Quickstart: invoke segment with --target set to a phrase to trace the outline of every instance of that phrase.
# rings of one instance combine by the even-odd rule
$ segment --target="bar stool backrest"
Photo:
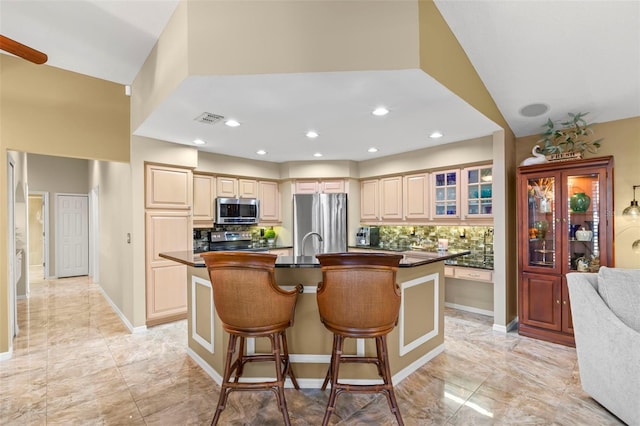
[[[402,255],[374,253],[333,253],[317,255],[322,271],[323,281],[318,285],[317,296],[318,307],[321,320],[330,331],[349,337],[374,337],[389,333],[397,324],[401,299],[400,290],[396,282],[396,274]]]
[[[213,300],[216,311],[223,324],[223,328],[229,332],[250,335],[265,335],[292,326],[297,294],[283,291],[275,282],[275,261],[277,256],[273,254],[248,252],[209,252],[202,255],[209,273],[213,289]]]

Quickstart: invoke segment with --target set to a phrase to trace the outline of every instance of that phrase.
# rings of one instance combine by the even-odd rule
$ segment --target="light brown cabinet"
[[[342,193],[346,192],[346,188],[344,179],[332,179],[326,180],[311,179],[307,180],[295,180],[293,187],[294,194],[332,193]]]
[[[406,220],[423,219],[429,219],[429,177],[428,173],[420,173],[418,174],[408,175],[404,177],[404,192],[403,203],[404,216]]]
[[[186,266],[159,257],[159,253],[177,251],[192,250],[191,225],[191,217],[187,212],[169,211],[147,211],[146,216],[146,233],[147,237],[146,254],[146,271],[147,275],[146,296],[146,322],[149,326],[185,318],[187,313],[187,273]]]
[[[202,221],[210,222],[214,220],[215,212],[215,177],[208,175],[193,174],[193,222]]]
[[[278,223],[282,221],[280,210],[281,200],[279,188],[279,183],[274,181],[258,181],[258,198],[260,202],[260,223]]]
[[[188,169],[159,165],[147,164],[145,172],[145,207],[148,209],[167,209],[190,210],[192,205],[192,188],[193,182],[192,171]]]
[[[224,176],[216,176],[216,196],[226,198],[258,198],[258,181],[254,179],[239,178]]]
[[[185,318],[187,314],[186,294],[187,288],[186,266],[160,258],[158,253],[177,251],[192,250],[192,208],[194,178],[191,169],[160,165],[147,164],[145,168],[145,206],[145,246],[146,324],[150,326]]]
[[[577,160],[520,167],[517,174],[518,184],[518,211],[519,281],[518,297],[519,311],[519,333],[527,336],[562,344],[574,346],[573,327],[565,275],[570,272],[588,271],[595,272],[602,266],[613,266],[613,233],[611,219],[613,211],[613,191],[612,184],[613,162],[612,156],[591,159]],[[577,228],[589,229],[588,238],[582,237],[583,233],[576,235]]]
[[[380,216],[382,220],[403,220],[403,190],[402,185],[403,181],[402,176],[393,176],[393,177],[380,178]]]
[[[371,179],[367,180],[360,181],[361,190],[360,193],[360,204],[361,208],[360,212],[362,221],[367,222],[380,220],[379,209],[380,209],[379,192],[379,183],[378,179]]]

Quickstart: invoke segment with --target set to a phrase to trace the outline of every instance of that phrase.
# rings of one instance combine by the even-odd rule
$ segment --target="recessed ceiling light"
[[[543,103],[533,103],[522,107],[519,111],[522,116],[527,117],[537,117],[544,114],[549,110],[549,106]]]
[[[320,135],[315,131],[311,130],[307,132],[306,135],[309,138],[316,138]]]
[[[370,153],[373,153],[378,152],[378,149],[374,147],[372,147],[368,149],[369,154]]]
[[[323,155],[324,154],[317,152],[319,153],[314,153],[313,156],[316,157],[322,157]]]
[[[256,153],[259,155],[266,155],[267,153],[267,151],[263,150],[258,150]]]
[[[443,134],[441,132],[437,131],[433,132],[429,135],[429,138],[435,139],[443,137]]]
[[[197,139],[193,141],[193,144],[198,145],[202,145],[206,144],[206,142],[200,139]]]
[[[230,127],[236,127],[240,126],[240,123],[236,120],[232,119],[228,119],[230,120],[225,121],[225,124]]]
[[[378,116],[383,116],[389,113],[389,111],[387,108],[383,107],[378,107],[372,111],[372,114]]]

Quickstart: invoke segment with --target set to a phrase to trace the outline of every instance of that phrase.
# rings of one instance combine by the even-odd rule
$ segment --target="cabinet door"
[[[432,180],[432,218],[460,218],[459,205],[459,194],[460,190],[459,183],[459,169],[435,172],[431,174]]]
[[[320,182],[320,192],[327,193],[345,193],[345,183],[343,179],[338,179],[336,180],[324,180]]]
[[[215,194],[214,195],[215,186],[214,177],[206,175],[200,175],[194,174],[193,179],[193,220],[210,221],[214,220],[214,202]]]
[[[373,179],[371,180],[367,180],[361,181],[361,198],[360,202],[361,210],[361,221],[375,221],[379,220],[379,183],[377,179]]]
[[[566,213],[563,217],[563,224],[567,230],[563,232],[567,236],[563,266],[563,273],[571,271],[586,271],[597,272],[600,265],[611,265],[611,241],[609,236],[611,229],[609,223],[611,212],[607,207],[606,197],[607,189],[606,169],[600,168],[583,168],[579,170],[569,171],[563,175],[566,185],[565,195],[563,199]]]
[[[563,309],[561,283],[561,276],[538,274],[522,273],[520,283],[520,320],[523,324],[556,331],[562,330],[562,313]]]
[[[405,176],[404,181],[404,193],[403,197],[404,203],[404,214],[406,219],[425,219],[429,217],[429,209],[428,198],[429,188],[428,173],[420,173],[422,174],[417,174]]]
[[[562,250],[562,201],[562,178],[559,172],[542,172],[521,176],[518,188],[518,206],[521,218],[518,223],[520,239],[520,257],[521,269],[529,272],[561,274],[563,261]]]
[[[238,193],[238,179],[234,178],[226,177],[222,176],[218,176],[216,179],[216,197],[236,198]]]
[[[258,183],[256,180],[248,179],[238,179],[238,198],[258,198]]]
[[[318,181],[314,180],[297,180],[294,185],[294,194],[313,194],[319,191],[318,185]]]
[[[493,217],[493,199],[492,176],[492,166],[482,166],[466,168],[463,171],[462,189],[463,188],[461,197],[463,208],[463,213],[466,218],[489,218]]]
[[[401,176],[392,177],[380,179],[380,189],[381,193],[380,198],[381,202],[380,207],[380,215],[383,220],[394,219],[403,219],[403,213],[402,208],[403,202],[402,193],[403,195],[402,184],[403,180]]]
[[[570,305],[569,294],[568,287],[566,281],[566,279],[563,275],[562,280],[562,331],[567,333],[574,334],[572,315]]]
[[[193,179],[191,170],[187,169],[149,164],[146,166],[145,181],[145,208],[171,209],[190,210],[192,203],[192,191]]]
[[[185,265],[178,265],[174,262],[159,257],[159,252],[192,251],[192,222],[188,212],[172,211],[147,211],[146,216],[146,263],[147,267],[146,286],[147,324],[152,325],[173,320],[185,315],[187,311],[186,295],[187,287],[187,271]]]
[[[278,182],[268,181],[258,181],[259,190],[260,212],[260,223],[267,222],[272,223],[281,221],[280,210],[280,195]]]

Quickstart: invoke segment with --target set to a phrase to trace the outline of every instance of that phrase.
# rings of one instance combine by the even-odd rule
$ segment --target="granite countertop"
[[[404,253],[404,257],[400,263],[400,267],[404,268],[409,267],[414,267],[445,260],[453,259],[471,253],[468,251],[447,251],[445,252],[426,252]],[[275,266],[277,268],[320,268],[319,262],[315,256],[278,256]],[[160,253],[159,256],[166,259],[175,261],[193,267],[204,267],[205,265],[200,253],[195,253],[192,251],[180,251],[176,252]]]

